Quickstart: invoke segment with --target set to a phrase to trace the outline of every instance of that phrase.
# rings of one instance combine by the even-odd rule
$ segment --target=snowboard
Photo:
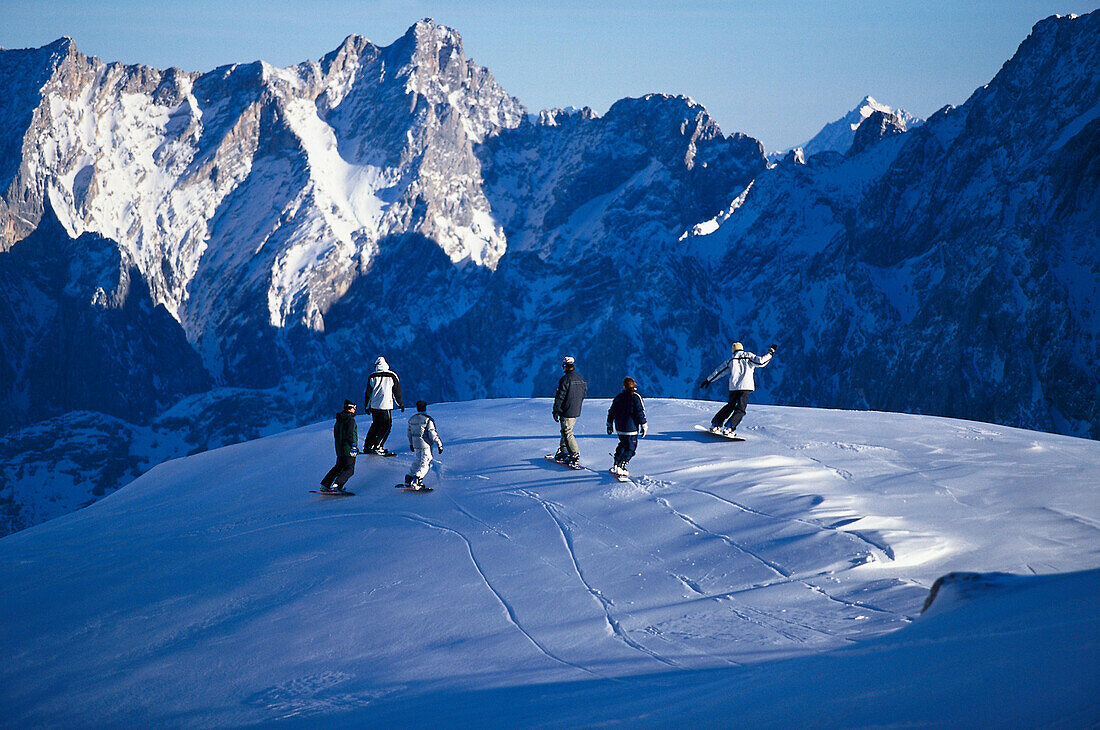
[[[559,464],[565,466],[574,470],[583,470],[584,468],[581,464],[574,465],[555,459],[554,455],[547,454],[544,458],[551,462]]]
[[[724,434],[712,432],[709,427],[700,425],[694,425],[695,429],[706,433],[717,438],[721,438],[726,440],[738,442],[744,442],[746,439],[740,436],[729,436]]]
[[[335,491],[325,492],[318,490],[310,490],[310,494],[311,493],[319,494],[325,496],[355,496],[355,493],[347,491]]]
[[[357,455],[364,456],[372,456],[393,457],[397,455],[397,452],[386,450],[381,454],[374,452],[360,451]]]
[[[418,489],[412,487],[403,483],[399,484],[395,484],[394,487],[402,490],[408,492],[428,492],[433,491],[433,488],[425,486]]]
[[[616,474],[609,469],[609,473],[621,483],[626,482],[632,482],[631,478],[629,474],[624,475],[620,475]],[[614,457],[616,454],[609,452],[608,455]]]

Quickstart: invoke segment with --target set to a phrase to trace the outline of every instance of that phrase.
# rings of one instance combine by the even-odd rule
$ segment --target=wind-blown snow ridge
[[[308,494],[332,459],[331,425],[323,423],[162,464],[120,491],[78,512],[0,539],[0,577],[8,596],[0,607],[0,645],[13,660],[0,667],[0,701],[6,720],[20,726],[145,724],[224,727],[296,718],[305,724],[577,727],[612,719],[638,726],[691,726],[752,696],[737,712],[763,726],[789,726],[806,696],[827,685],[831,692],[807,725],[825,724],[838,712],[852,727],[902,721],[921,724],[930,699],[951,696],[934,720],[952,724],[971,715],[1037,717],[1028,695],[1008,687],[1017,662],[1026,662],[1068,718],[1094,717],[1096,625],[1092,601],[1100,565],[1100,509],[1092,476],[1100,465],[1100,443],[930,417],[752,406],[737,444],[694,431],[719,404],[647,398],[651,426],[623,484],[605,474],[604,400],[588,400],[577,431],[587,470],[569,471],[542,458],[558,441],[548,401],[511,399],[432,405],[445,448],[428,479],[435,492],[416,495],[393,489],[410,458],[359,458],[351,486],[358,496],[335,500]],[[935,579],[952,572],[1048,574],[1043,582],[984,578],[940,591],[940,608],[919,614]],[[941,664],[961,642],[978,669],[945,677]],[[903,676],[910,689],[868,700],[868,686],[891,686]],[[400,450],[404,416],[397,416],[390,445]],[[845,690],[821,666],[844,667]],[[1055,594],[1071,622],[1049,614]],[[695,710],[671,715],[674,700]],[[718,686],[757,687],[732,694]],[[1074,645],[1082,655],[1059,655]]]

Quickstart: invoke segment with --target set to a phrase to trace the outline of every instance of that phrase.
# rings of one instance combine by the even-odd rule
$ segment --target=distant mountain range
[[[353,35],[326,57],[282,70],[260,62],[197,73],[108,63],[80,54],[68,38],[35,50],[0,50],[0,302],[0,508],[11,531],[92,500],[158,461],[324,417],[347,396],[359,400],[371,362],[383,353],[401,375],[410,400],[550,394],[561,354],[575,354],[593,394],[610,395],[627,373],[650,395],[700,396],[697,384],[739,339],[751,349],[780,344],[775,364],[761,375],[757,401],[940,414],[1100,438],[1098,190],[1100,131],[1100,13],[1042,20],[996,76],[959,108],[945,108],[921,125],[868,99],[836,134],[814,137],[824,151],[769,164],[761,143],[742,134],[724,135],[702,107],[683,97],[656,95],[618,101],[601,117],[586,109],[529,112],[465,55],[457,32],[425,19],[386,48]]]

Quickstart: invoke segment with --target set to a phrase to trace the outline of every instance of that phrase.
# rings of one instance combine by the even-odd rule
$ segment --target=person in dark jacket
[[[647,421],[642,399],[638,393],[635,380],[630,376],[623,379],[623,391],[616,395],[609,409],[607,419],[607,432],[609,436],[614,432],[618,434],[619,441],[614,454],[614,464],[609,471],[616,476],[629,476],[627,465],[636,452],[639,436],[644,438],[647,428]]]
[[[336,463],[321,481],[321,491],[326,493],[333,492],[344,492],[346,483],[354,473],[355,461],[357,453],[357,426],[355,420],[356,404],[349,400],[344,400],[344,411],[337,414],[333,430],[336,455]]]
[[[575,369],[575,359],[571,356],[565,356],[562,362],[564,373],[559,380],[553,406],[553,418],[560,424],[561,440],[554,460],[573,466],[579,465],[579,449],[573,433],[575,423],[581,412],[582,403],[586,395],[587,383]]]

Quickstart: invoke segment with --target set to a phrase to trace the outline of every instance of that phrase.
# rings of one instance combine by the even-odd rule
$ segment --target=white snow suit
[[[433,419],[427,413],[419,412],[408,419],[407,434],[410,445],[415,453],[414,461],[408,475],[417,480],[422,480],[428,471],[432,460],[431,448],[433,444],[441,451],[443,445],[437,433]]]
[[[714,382],[726,369],[730,370],[729,391],[751,391],[755,390],[753,370],[757,367],[766,366],[772,359],[771,352],[759,357],[753,353],[742,350],[735,354],[718,368],[707,378],[707,382]]]

